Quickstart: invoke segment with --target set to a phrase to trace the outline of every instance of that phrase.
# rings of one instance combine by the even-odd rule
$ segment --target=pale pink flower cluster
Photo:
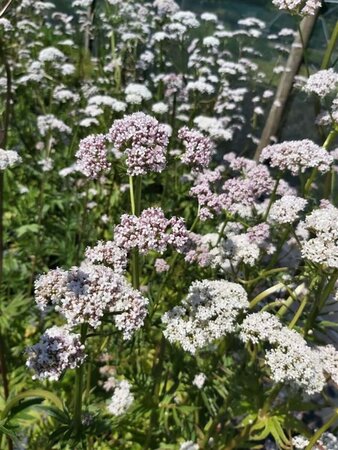
[[[125,214],[121,216],[120,224],[115,227],[114,240],[118,246],[124,249],[129,250],[137,248],[144,254],[152,250],[157,252],[162,253],[167,249],[168,245],[172,245],[176,250],[182,252],[188,240],[188,233],[184,223],[184,219],[173,216],[170,220],[166,218],[161,208],[149,208],[142,211],[140,217]]]
[[[111,165],[108,161],[107,156],[106,139],[104,135],[100,134],[98,135],[90,135],[80,141],[79,148],[76,154],[78,165],[81,171],[87,176],[93,179],[98,178],[102,174],[110,169]]]
[[[292,13],[304,15],[314,15],[319,8],[320,8],[322,4],[322,0],[272,0],[272,3],[278,8],[282,10],[286,10]]]
[[[250,242],[255,243],[258,245],[262,245],[270,236],[270,226],[266,223],[261,223],[259,224],[248,228],[246,233],[248,238]]]
[[[94,264],[102,264],[108,266],[113,269],[114,272],[118,274],[123,274],[125,271],[127,263],[127,251],[123,248],[119,247],[114,241],[100,241],[93,247],[87,247],[85,255],[88,260]]]
[[[179,130],[178,134],[178,138],[182,140],[186,150],[181,158],[184,163],[191,166],[196,169],[200,169],[208,167],[212,156],[213,144],[211,140],[198,131],[187,127],[184,127]]]
[[[248,217],[252,215],[252,209],[256,203],[263,196],[268,195],[273,191],[274,181],[269,172],[268,168],[261,164],[257,164],[244,158],[234,158],[231,158],[231,164],[235,171],[241,171],[241,174],[228,179],[221,184],[222,174],[221,170],[217,169],[215,171],[205,170],[197,177],[194,185],[190,191],[190,195],[197,198],[200,208],[200,216],[201,220],[205,220],[225,210],[243,217]]]
[[[157,273],[161,273],[166,272],[168,271],[170,267],[168,263],[163,259],[159,258],[158,257],[155,261],[155,269]]]
[[[314,93],[320,97],[324,97],[334,91],[338,83],[338,73],[332,68],[325,70],[321,70],[314,74],[309,77],[303,89],[306,92],[310,93]]]
[[[38,307],[43,311],[50,305],[54,305],[56,311],[60,312],[66,319],[69,326],[75,326],[86,322],[95,329],[101,324],[102,317],[106,313],[114,313],[114,321],[118,329],[122,331],[125,339],[129,339],[133,331],[137,330],[142,326],[147,313],[146,307],[149,302],[129,285],[126,280],[109,268],[102,265],[89,264],[82,267],[74,267],[67,271],[60,269],[52,270],[38,278],[35,283],[35,296]]]
[[[156,119],[141,112],[137,112],[115,121],[109,131],[107,137],[113,145],[115,150],[125,152],[127,156],[126,162],[128,174],[134,176],[145,174],[149,172],[160,172],[165,168],[166,162],[166,152],[169,139],[168,131],[166,126],[159,123]]]
[[[26,364],[29,368],[34,370],[36,374],[32,379],[41,379],[58,380],[62,374],[67,369],[73,369],[81,365],[85,358],[84,347],[80,341],[80,335],[71,333],[67,327],[59,327],[55,326],[45,331],[41,337],[40,342],[26,349],[28,356]]]
[[[287,141],[280,143],[267,146],[263,149],[259,160],[262,162],[268,161],[271,167],[275,167],[282,171],[289,170],[293,175],[297,175],[299,172],[304,172],[308,169],[312,168],[316,168],[321,172],[327,172],[333,162],[332,156],[323,148],[308,139],[301,140]]]

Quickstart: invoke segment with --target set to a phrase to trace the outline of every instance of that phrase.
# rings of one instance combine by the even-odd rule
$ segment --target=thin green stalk
[[[311,189],[313,183],[316,177],[318,172],[317,168],[314,168],[312,171],[312,172],[305,185],[304,190],[304,197],[306,197],[309,193]]]
[[[275,185],[273,189],[267,209],[264,216],[263,221],[266,221],[268,217],[270,210],[275,199],[276,194],[280,180],[280,174],[276,180]]]
[[[80,437],[82,428],[82,400],[83,392],[84,364],[76,369],[75,380],[75,389],[74,410],[74,414],[73,418],[74,422],[74,433],[76,437]],[[81,343],[84,344],[86,339],[87,332],[88,326],[87,324],[81,324]]]
[[[136,177],[129,176],[130,193],[131,211],[133,215],[139,216],[141,212],[141,198],[142,184],[142,180],[140,176]],[[140,285],[140,260],[139,251],[136,247],[132,251],[131,270],[132,268],[132,284],[135,289],[139,289]]]
[[[277,284],[265,290],[259,294],[252,300],[251,301],[249,307],[251,309],[255,307],[258,303],[270,295],[278,291],[284,287],[284,284],[282,283],[277,283]]]
[[[305,295],[300,305],[293,318],[288,327],[289,329],[293,329],[297,323],[301,316],[303,312],[308,301],[308,295]]]
[[[2,40],[0,43],[0,56],[5,68],[6,78],[6,88],[5,107],[2,118],[3,120],[2,129],[0,135],[0,148],[6,149],[11,115],[12,80],[12,72],[6,55],[4,46]],[[2,171],[0,174],[0,293],[3,282],[3,263],[4,241],[3,216],[4,216],[4,176]],[[0,336],[0,367],[5,399],[8,399],[10,388],[8,378],[8,371],[6,359],[6,345],[4,336]],[[13,443],[10,437],[8,437],[8,446],[9,450],[13,449]],[[10,5],[11,1],[9,0],[1,12],[1,16]]]
[[[338,21],[337,21],[334,28],[332,33],[327,47],[322,61],[321,68],[322,70],[327,69],[328,69],[332,55],[335,49],[338,38]]]
[[[135,205],[134,185],[134,181],[132,176],[129,176],[129,184],[130,198],[131,208],[131,212],[134,216],[136,214]]]
[[[324,198],[330,198],[330,195],[331,196],[333,200],[334,194],[334,189],[335,173],[335,169],[333,166],[326,175],[325,181],[324,192]],[[331,130],[325,141],[323,145],[324,148],[328,150],[338,134],[338,130],[334,129],[332,130]]]
[[[320,289],[316,296],[316,298],[311,311],[310,312],[309,316],[304,328],[304,335],[307,335],[309,331],[312,327],[318,314],[324,306],[326,301],[333,289],[337,280],[338,276],[338,271],[335,271],[332,275],[329,281],[326,285],[323,291]],[[321,288],[323,284],[322,282]]]
[[[144,449],[145,450],[149,449],[151,442],[153,433],[155,429],[158,429],[158,409],[160,394],[160,390],[162,379],[161,375],[164,361],[165,350],[166,346],[166,339],[162,334],[162,338],[157,352],[155,356],[152,371],[154,381],[152,394],[153,396],[153,403],[148,432]]]
[[[334,415],[319,429],[318,429],[310,440],[305,450],[311,450],[318,441],[325,431],[326,432],[338,419],[338,410],[336,410]]]

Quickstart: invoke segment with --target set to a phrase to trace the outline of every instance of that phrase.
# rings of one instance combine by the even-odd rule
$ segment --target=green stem
[[[134,181],[132,176],[129,176],[129,182],[130,198],[131,208],[131,212],[134,216],[136,213],[135,203],[134,186]]]
[[[141,198],[142,180],[140,176],[134,177],[129,176],[129,180],[130,188],[130,192],[131,210],[133,215],[139,216],[141,212]],[[132,250],[132,259],[131,263],[132,269],[132,284],[135,289],[139,289],[140,285],[140,262],[139,251],[137,247]]]
[[[335,169],[333,166],[326,175],[324,189],[324,198],[334,198],[334,187],[335,173]],[[335,139],[338,133],[336,129],[332,129],[334,130],[331,130],[325,141],[323,145],[324,148],[328,150]]]
[[[306,336],[313,325],[318,314],[325,305],[326,301],[333,289],[337,280],[338,276],[338,270],[334,273],[333,273],[330,280],[325,287],[323,291],[319,290],[312,308],[307,321],[304,328],[304,335]]]
[[[80,437],[82,428],[82,406],[83,386],[84,364],[76,369],[75,382],[75,389],[74,412],[74,432],[76,437]],[[81,343],[84,344],[86,339],[87,332],[88,326],[87,324],[81,324]]]
[[[304,190],[304,197],[306,197],[310,191],[313,183],[316,177],[318,172],[317,168],[314,168],[312,172],[305,185]]]
[[[275,200],[276,194],[278,187],[280,179],[280,174],[276,180],[275,185],[273,189],[269,203],[267,209],[263,218],[263,221],[266,221],[268,217],[269,213],[273,203]]]
[[[278,291],[284,287],[284,284],[282,283],[277,283],[277,284],[265,290],[259,294],[252,300],[251,301],[249,307],[251,309],[255,307],[258,303],[270,295]]]
[[[335,49],[338,38],[338,20],[335,25],[334,29],[332,33],[327,47],[322,61],[321,68],[323,70],[328,68],[330,64],[331,57]]]
[[[316,432],[310,440],[308,445],[305,450],[311,450],[318,441],[325,431],[327,431],[338,419],[338,410],[336,410],[335,414],[319,429]]]
[[[308,300],[308,294],[307,296],[306,294],[301,303],[292,320],[289,325],[289,329],[293,329],[295,325],[296,325],[302,314],[304,310]]]
[[[166,345],[166,341],[164,336],[162,335],[161,343],[155,356],[152,371],[154,382],[152,394],[153,394],[153,405],[150,420],[148,432],[144,449],[145,450],[149,449],[151,443],[152,435],[154,430],[158,429],[158,411],[160,395],[160,391],[162,379],[161,375],[164,361],[164,357]]]

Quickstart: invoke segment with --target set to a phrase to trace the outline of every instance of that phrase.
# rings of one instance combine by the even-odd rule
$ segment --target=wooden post
[[[270,140],[278,131],[284,110],[290,93],[292,89],[295,75],[297,74],[304,55],[304,50],[307,45],[317,18],[317,14],[311,16],[307,16],[303,18],[300,24],[301,33],[298,32],[291,47],[291,50],[283,74],[279,83],[272,107],[271,108],[259,143],[255,155],[255,160],[258,160],[263,148],[270,144]]]

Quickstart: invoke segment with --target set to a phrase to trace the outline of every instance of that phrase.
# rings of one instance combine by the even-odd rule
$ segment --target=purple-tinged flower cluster
[[[304,172],[308,169],[312,168],[316,168],[321,172],[327,172],[333,162],[332,156],[323,148],[308,139],[303,140],[287,141],[277,144],[269,145],[263,149],[260,158],[261,162],[269,161],[269,166],[278,168],[280,171],[289,170],[293,175],[297,175],[299,171]]]
[[[118,246],[124,249],[129,250],[137,248],[144,254],[152,250],[162,253],[167,249],[168,245],[172,245],[176,250],[182,252],[188,240],[188,232],[182,218],[173,217],[169,219],[166,218],[161,208],[148,208],[141,213],[140,217],[125,214],[121,216],[121,223],[115,227],[114,240]]]
[[[144,298],[127,283],[124,278],[117,274],[111,269],[102,265],[95,265],[89,264],[82,267],[74,267],[67,271],[59,269],[52,270],[46,274],[39,277],[35,283],[35,296],[38,307],[43,311],[51,304],[66,318],[68,325],[73,326],[88,322],[93,328],[97,328],[101,323],[101,319],[105,313],[114,313],[114,321],[118,329],[122,330],[125,338],[130,338],[132,332],[142,327],[147,312],[146,308],[148,301]]]
[[[101,264],[106,265],[113,269],[114,272],[118,274],[124,274],[127,264],[127,254],[126,250],[120,247],[113,241],[99,241],[95,246],[91,248],[89,246],[86,250],[85,256],[91,263],[96,264]]]
[[[182,140],[186,150],[181,158],[184,163],[193,167],[193,168],[200,169],[208,167],[212,156],[213,144],[211,140],[198,131],[193,129],[191,131],[188,127],[184,127],[179,130],[178,134],[178,138]]]
[[[134,176],[145,174],[149,172],[160,172],[165,168],[166,162],[166,152],[169,139],[168,131],[166,126],[161,124],[154,118],[141,112],[138,112],[133,114],[125,116],[123,119],[119,119],[114,122],[107,136],[109,140],[113,143],[114,149],[118,151],[125,151],[127,158],[126,162],[128,174]]]
[[[26,349],[28,356],[26,364],[29,368],[34,370],[36,374],[33,377],[33,379],[41,379],[58,380],[62,374],[67,369],[73,369],[81,365],[85,359],[84,346],[80,341],[80,335],[71,333],[66,327],[59,327],[55,326],[45,331],[41,338],[40,342]]]
[[[317,10],[322,6],[322,0],[272,0],[272,3],[278,8],[282,10],[286,10],[292,13],[303,15],[312,15],[316,14]]]
[[[100,134],[98,135],[90,135],[80,141],[79,148],[76,154],[78,165],[81,171],[87,176],[93,179],[97,178],[103,173],[110,169],[111,165],[108,161],[107,156],[106,139],[104,135]]]

